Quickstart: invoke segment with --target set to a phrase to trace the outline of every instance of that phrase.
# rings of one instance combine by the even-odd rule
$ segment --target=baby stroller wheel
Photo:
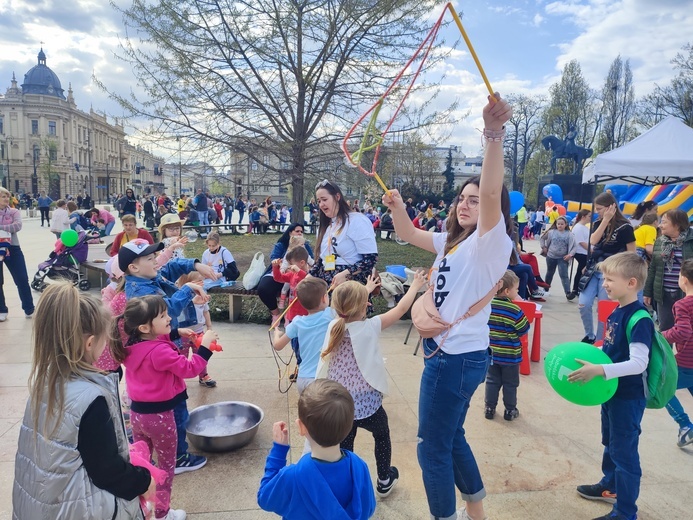
[[[44,290],[45,286],[45,284],[40,280],[36,280],[36,279],[31,282],[31,288],[36,291],[38,292],[42,292]]]
[[[87,280],[81,280],[78,285],[80,290],[85,291],[89,291],[91,287],[91,285],[89,281]]]

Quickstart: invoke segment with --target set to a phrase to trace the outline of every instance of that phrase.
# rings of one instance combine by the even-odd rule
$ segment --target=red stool
[[[520,342],[522,346],[522,360],[520,364],[520,373],[523,375],[528,375],[531,373],[530,362],[530,357],[528,343],[528,333],[520,337]],[[522,301],[513,301],[522,310],[530,325],[535,322],[535,337],[536,335],[536,317],[538,314],[536,308],[536,304],[532,302]]]
[[[598,322],[603,324],[604,333],[606,333],[606,323],[608,318],[612,313],[619,305],[618,301],[606,300],[599,300],[598,303],[597,315],[598,317]],[[601,347],[603,344],[603,337],[597,339],[594,343],[594,347]]]
[[[535,321],[533,333],[531,355],[531,362],[540,362],[541,346],[541,320],[543,316],[542,311],[536,311],[535,316]]]

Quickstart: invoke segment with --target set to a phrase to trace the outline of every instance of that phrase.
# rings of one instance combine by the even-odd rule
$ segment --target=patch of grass
[[[269,233],[262,235],[235,235],[227,234],[221,236],[221,244],[233,254],[242,277],[248,268],[255,254],[261,251],[265,256],[265,263],[269,264],[269,256],[274,245],[279,238],[279,234]],[[405,265],[411,269],[420,268],[428,269],[435,258],[434,254],[410,245],[400,245],[393,241],[377,239],[379,257],[376,267],[379,272],[385,271],[386,265]],[[269,323],[270,315],[267,309],[257,297],[245,297],[243,301],[243,309],[240,321],[251,323]],[[213,295],[210,304],[210,311],[214,321],[228,321],[228,297],[220,295]],[[185,253],[188,258],[201,258],[206,246],[201,238],[195,242],[188,244],[185,249]],[[376,315],[387,311],[387,305],[383,297],[375,297],[373,302]],[[314,247],[316,235],[307,235],[306,238]]]

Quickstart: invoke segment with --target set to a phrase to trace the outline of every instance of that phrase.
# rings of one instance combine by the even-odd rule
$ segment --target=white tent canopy
[[[649,185],[693,182],[693,130],[675,117],[669,116],[652,128],[626,144],[611,151],[600,154],[584,169],[582,183],[605,182],[622,184],[629,183]]]

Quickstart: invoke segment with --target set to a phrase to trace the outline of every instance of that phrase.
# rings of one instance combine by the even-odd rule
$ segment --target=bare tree
[[[611,65],[602,90],[602,115],[597,154],[623,145],[635,136],[635,120],[636,106],[634,98],[633,80],[629,60],[623,61],[619,55]]]
[[[246,154],[268,171],[284,175],[286,184],[291,185],[293,207],[303,207],[305,178],[335,157],[337,147],[324,144],[336,144],[359,113],[379,96],[420,43],[430,26],[428,16],[439,0],[385,0],[373,3],[356,0],[162,0],[155,2],[135,0],[130,8],[120,9],[127,32],[119,57],[132,67],[143,95],[110,93],[124,108],[128,117],[151,120],[156,133],[181,135],[203,146]],[[425,115],[427,106],[404,113],[411,125],[424,125],[448,116],[449,110]],[[446,57],[446,52],[437,52],[428,65]],[[295,211],[292,218],[302,220],[302,212]],[[276,167],[289,162],[289,169]],[[430,104],[436,94],[427,95]]]
[[[672,115],[680,119],[689,126],[693,127],[693,47],[690,43],[685,45],[682,49],[671,61],[678,73],[668,86],[661,87],[657,85],[652,93],[644,97],[639,104],[639,122],[649,128],[668,115]]]
[[[540,145],[540,137],[539,133],[542,123],[542,116],[546,101],[543,97],[511,94],[507,97],[509,102],[513,107],[513,115],[506,125],[505,154],[505,161],[511,171],[511,182],[513,190],[523,191],[526,167],[530,159]]]

